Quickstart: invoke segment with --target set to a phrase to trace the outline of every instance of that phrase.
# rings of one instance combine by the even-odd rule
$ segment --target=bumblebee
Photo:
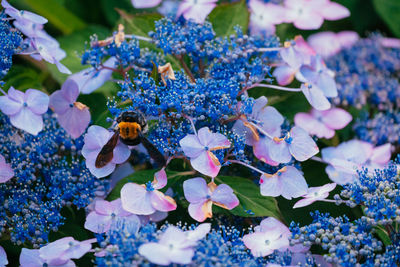
[[[113,136],[110,139],[102,148],[96,159],[95,164],[96,168],[101,168],[111,161],[113,157],[113,151],[117,144],[118,140],[127,145],[132,146],[142,143],[148,152],[151,158],[153,158],[159,165],[163,166],[167,165],[164,157],[159,151],[144,135],[148,129],[147,123],[144,116],[141,112],[137,111],[125,111],[118,116],[117,120],[117,126],[115,127]]]

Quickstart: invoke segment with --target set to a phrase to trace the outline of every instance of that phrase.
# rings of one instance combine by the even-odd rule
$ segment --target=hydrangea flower
[[[302,36],[299,35],[294,38],[293,42],[285,42],[283,48],[279,52],[282,59],[285,64],[276,68],[273,73],[273,76],[276,77],[278,84],[282,85],[286,85],[292,82],[295,76],[300,82],[305,82],[306,80],[299,71],[301,66],[304,64],[310,64],[311,57],[315,55],[315,51],[306,43]]]
[[[203,178],[197,177],[199,178],[193,178],[185,181],[183,184],[184,193],[185,197],[190,203],[188,209],[190,216],[197,221],[201,222],[208,218],[212,218],[212,206],[213,204],[226,209],[230,210],[234,208],[239,205],[239,200],[233,192],[232,188],[225,184],[221,184],[217,186],[214,182],[207,183]]]
[[[329,101],[322,90],[318,87],[315,85],[309,83],[305,83],[301,85],[301,90],[309,103],[310,103],[313,108],[319,110],[328,110],[331,106],[330,102]]]
[[[159,172],[155,173],[153,182],[150,181],[143,185],[141,185],[134,183],[128,183],[123,186],[121,190],[121,200],[123,209],[134,214],[143,215],[148,215],[152,214],[157,211],[165,212],[175,210],[177,206],[175,200],[169,196],[164,195],[159,189],[163,188],[167,183],[167,176],[165,171],[163,167]]]
[[[263,257],[267,256],[271,254],[276,250],[286,250],[289,246],[289,238],[291,234],[289,229],[283,224],[278,220],[272,217],[269,217],[261,221],[260,225],[255,227],[255,232],[243,236],[243,241],[247,248],[251,250],[252,254],[256,257]]]
[[[267,139],[268,141],[266,145],[269,156],[269,158],[276,162],[283,163],[287,163],[291,161],[292,156],[299,161],[304,161],[317,154],[319,151],[318,147],[312,138],[308,134],[305,130],[295,125],[283,138],[274,137],[271,139]]]
[[[11,164],[7,164],[5,159],[1,154],[0,157],[0,183],[4,183],[11,179],[14,176],[14,172],[10,165]]]
[[[310,135],[315,135],[319,138],[324,138],[331,139],[335,134],[335,130],[342,129],[352,120],[352,115],[343,109],[337,108],[333,108],[325,111],[319,111],[313,108],[310,113],[304,113],[300,112],[295,115],[294,120],[295,124],[300,127],[307,131]]]
[[[284,14],[285,10],[282,6],[269,3],[265,3],[259,0],[251,0],[247,3],[250,10],[250,20],[249,24],[252,34],[262,33],[267,34],[275,34],[275,25],[282,23],[284,20]]]
[[[212,151],[229,148],[231,144],[229,140],[223,135],[219,133],[212,133],[208,127],[203,127],[195,134],[189,134],[180,140],[179,143],[185,155],[190,158],[190,161],[193,168],[203,174],[212,177],[216,177],[218,174],[221,167],[221,163]]]
[[[44,93],[34,89],[29,89],[24,93],[20,91],[16,90],[11,86],[7,94],[8,95],[0,96],[0,109],[2,112],[10,117],[10,121],[13,126],[28,132],[31,134],[36,135],[43,129],[43,122],[42,115],[47,111],[49,102],[49,97]]]
[[[318,54],[325,58],[332,56],[338,53],[341,49],[351,47],[354,43],[358,41],[359,36],[356,32],[350,31],[343,31],[338,33],[328,32],[320,32],[310,35],[307,40],[308,43],[316,52]]]
[[[283,197],[290,200],[290,199],[299,197],[307,193],[308,187],[307,183],[303,176],[299,170],[292,166],[285,166],[279,170],[274,174],[269,174],[265,173],[261,175],[259,182],[261,195],[265,196],[269,196],[276,197],[281,195]]]
[[[71,237],[64,237],[48,244],[40,248],[39,251],[40,258],[44,259],[47,264],[54,265],[62,265],[68,263],[72,259],[79,259],[88,252],[92,247],[91,243],[96,242],[96,239],[92,239],[83,241],[78,241]]]
[[[177,15],[178,16],[184,15],[182,16],[187,20],[191,19],[198,23],[203,23],[205,20],[207,16],[216,6],[216,4],[217,0],[182,0],[178,8]]]
[[[334,2],[327,0],[285,0],[284,5],[286,9],[286,22],[293,22],[294,26],[299,29],[308,30],[317,29],[321,27],[323,23],[324,19],[331,20],[338,20],[347,17],[351,14],[348,9]]]
[[[356,171],[361,168],[362,165],[367,166],[372,169],[382,168],[386,164],[389,162],[391,155],[391,144],[386,144],[381,146],[375,147],[371,144],[360,140],[352,140],[342,143],[336,147],[328,147],[321,150],[323,160],[330,164],[330,165],[326,167],[326,171],[330,179],[334,182],[341,185],[353,182],[357,179]]]
[[[198,240],[202,239],[210,230],[210,224],[203,224],[189,233],[184,232],[178,228],[170,225],[165,232],[160,237],[158,242],[153,242],[144,244],[139,247],[139,253],[153,263],[160,265],[168,265],[172,263],[184,264],[188,264],[191,262],[194,255],[194,250],[193,248]]]
[[[85,69],[77,73],[71,75],[68,79],[74,80],[78,85],[80,92],[84,94],[89,94],[97,89],[103,85],[107,81],[111,78],[113,71],[107,68],[114,68],[117,61],[116,57],[111,57],[102,64],[105,68],[98,70],[94,68]]]
[[[300,72],[302,76],[306,79],[306,81],[311,83],[321,89],[326,97],[335,97],[338,95],[336,85],[334,78],[334,73],[328,69],[320,56],[316,54],[316,56],[311,57],[311,61],[309,65],[304,65],[300,67]]]
[[[303,195],[303,199],[302,199],[298,201],[294,204],[293,208],[298,208],[307,206],[317,201],[320,201],[325,199],[329,196],[329,192],[330,192],[335,189],[336,185],[336,183],[331,183],[318,187],[312,187],[308,188],[308,190],[307,194]]]
[[[136,223],[140,226],[140,220],[138,216],[126,211],[122,208],[121,199],[117,199],[110,202],[103,200],[98,200],[95,202],[95,206],[94,210],[87,215],[84,227],[89,230],[95,233],[103,233],[109,231],[110,229],[116,222],[121,223]]]
[[[9,4],[6,0],[2,0],[1,4],[3,7],[6,14],[20,22],[25,22],[39,24],[44,24],[48,22],[49,21],[45,18],[41,16],[31,12],[24,10],[20,11],[15,8]]]
[[[85,105],[81,103],[76,101],[79,95],[79,89],[77,84],[73,80],[67,79],[62,86],[60,90],[54,92],[50,97],[50,101],[49,105],[54,111],[58,115],[57,118],[60,124],[73,138],[77,138],[83,134],[89,124],[91,118],[89,108]]]
[[[129,157],[131,152],[129,148],[119,140],[116,146],[113,151],[113,158],[108,164],[101,168],[95,167],[95,162],[97,157],[99,153],[103,147],[108,141],[114,133],[100,126],[93,125],[89,127],[87,132],[84,137],[84,145],[82,149],[82,154],[86,160],[86,165],[92,174],[99,178],[105,177],[112,173],[115,169],[116,164],[120,164],[126,161]]]

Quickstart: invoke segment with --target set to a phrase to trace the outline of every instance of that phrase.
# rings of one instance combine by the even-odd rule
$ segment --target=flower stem
[[[255,167],[252,166],[243,162],[236,160],[229,160],[230,163],[234,163],[242,165],[247,167],[261,174],[264,174],[264,172]]]
[[[289,88],[275,85],[263,84],[259,84],[256,86],[253,87],[261,87],[274,89],[279,90],[293,92],[301,92],[301,89],[299,88]]]

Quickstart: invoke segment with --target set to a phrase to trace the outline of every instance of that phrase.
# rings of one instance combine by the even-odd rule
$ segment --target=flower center
[[[69,104],[69,107],[72,108],[74,106],[71,102],[71,104]]]
[[[206,146],[203,148],[207,151],[210,149],[208,148],[210,147]]]
[[[25,101],[23,104],[24,107],[27,107],[28,105]]]
[[[150,192],[153,191],[154,191],[154,189],[153,185],[151,181],[149,181],[144,185],[146,186],[146,190]]]
[[[293,140],[289,132],[285,135],[284,141],[285,139],[286,143],[291,144],[292,140]]]
[[[267,246],[270,245],[270,240],[265,240],[265,243]]]

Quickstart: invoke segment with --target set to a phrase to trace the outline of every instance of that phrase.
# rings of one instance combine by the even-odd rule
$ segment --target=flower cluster
[[[8,71],[12,64],[12,56],[17,53],[20,46],[22,42],[22,38],[20,32],[11,30],[11,26],[7,20],[7,17],[3,12],[0,16],[0,78],[4,76]]]
[[[1,184],[0,202],[2,207],[1,218],[1,233],[10,235],[12,242],[19,244],[26,242],[36,245],[47,242],[49,233],[56,230],[65,222],[60,213],[61,209],[66,206],[74,205],[80,208],[86,207],[95,196],[97,190],[99,194],[106,191],[107,182],[98,180],[90,173],[80,155],[83,144],[83,137],[73,140],[57,123],[51,112],[44,114],[44,129],[36,136],[30,134],[13,127],[7,117],[2,114],[0,116],[0,154],[5,157],[5,162],[9,164],[14,173],[13,177],[6,182]]]

